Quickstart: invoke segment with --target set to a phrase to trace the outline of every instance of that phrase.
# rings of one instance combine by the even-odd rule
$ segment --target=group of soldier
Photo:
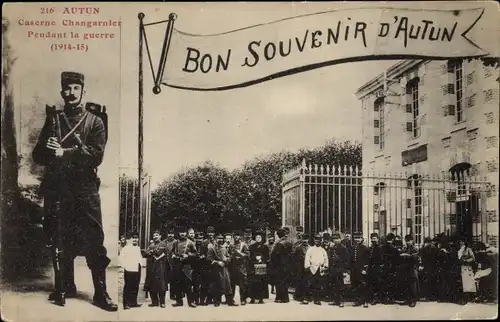
[[[274,303],[290,303],[289,288],[294,289],[293,299],[307,305],[311,301],[320,306],[325,299],[331,305],[343,307],[346,299],[353,300],[355,306],[367,307],[378,303],[389,304],[399,303],[414,307],[421,298],[431,301],[464,303],[465,286],[462,285],[460,267],[469,264],[453,256],[464,242],[451,240],[446,236],[436,236],[433,240],[426,238],[422,247],[417,248],[410,234],[403,239],[391,233],[384,236],[382,243],[377,233],[370,234],[370,246],[365,245],[363,235],[357,232],[350,236],[336,232],[315,234],[312,244],[308,235],[303,233],[303,227],[296,227],[295,237],[291,238],[289,227],[280,228],[275,233],[253,232],[248,230],[216,235],[214,227],[208,227],[206,234],[189,229],[168,230],[167,238],[162,240],[161,231],[155,231],[150,245],[142,254],[148,259],[144,289],[151,298],[151,306],[165,307],[166,292],[170,290],[170,298],[175,301],[174,307],[183,306],[185,296],[189,307],[212,305],[221,306],[223,295],[228,306],[238,306],[234,298],[237,285],[239,289],[240,305],[262,303],[269,298],[269,285],[276,294]],[[126,308],[137,305],[136,303],[123,303]],[[483,261],[483,269],[489,265]]]

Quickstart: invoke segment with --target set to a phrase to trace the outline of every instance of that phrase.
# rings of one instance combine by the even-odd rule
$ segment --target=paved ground
[[[2,320],[19,322],[38,321],[109,321],[118,319],[118,312],[106,312],[92,305],[93,287],[90,270],[88,269],[84,258],[79,257],[76,261],[75,268],[75,275],[79,294],[77,298],[71,299],[67,299],[66,307],[60,307],[53,304],[46,299],[53,288],[52,270],[49,266],[36,280],[32,279],[26,279],[7,285],[2,285],[1,309],[2,315]],[[107,282],[108,291],[113,300],[117,300],[118,296],[117,292],[118,286],[118,269],[110,267],[107,272]]]
[[[286,304],[280,304],[274,303],[274,294],[270,294],[272,298],[262,305],[257,304],[234,307],[229,307],[222,305],[217,308],[213,306],[190,308],[186,305],[181,308],[170,307],[173,302],[167,293],[167,308],[147,307],[151,300],[145,298],[141,283],[138,302],[143,303],[142,307],[120,311],[119,318],[124,321],[240,321],[264,321],[275,320],[279,321],[290,320],[298,321],[331,320],[393,320],[424,319],[428,320],[439,319],[493,319],[497,316],[498,304],[470,304],[463,306],[452,304],[446,304],[430,302],[421,302],[414,308],[397,305],[377,305],[369,308],[353,307],[350,302],[343,308],[329,306],[325,302],[320,307],[311,303],[306,306],[294,301]],[[121,304],[122,276],[120,271],[119,276],[120,292],[119,296]],[[237,304],[240,300],[236,295]],[[144,280],[144,273],[141,278]]]
[[[47,301],[47,297],[52,288],[51,269],[35,281],[19,281],[14,285],[2,286],[2,318],[7,321],[111,321],[115,320],[128,321],[230,321],[269,320],[295,320],[299,321],[312,320],[373,320],[432,319],[492,319],[496,317],[498,304],[470,304],[463,306],[452,304],[420,303],[414,308],[396,305],[387,306],[381,305],[367,308],[353,307],[349,303],[345,308],[331,307],[327,305],[317,306],[312,303],[306,306],[293,302],[286,304],[277,304],[273,302],[274,294],[263,306],[258,304],[235,307],[228,307],[223,305],[217,308],[212,306],[193,308],[186,307],[176,308],[171,307],[172,301],[168,299],[166,308],[148,307],[149,299],[145,299],[141,284],[139,301],[143,303],[142,307],[124,311],[121,307],[118,312],[106,312],[90,304],[93,293],[93,289],[90,273],[83,258],[78,258],[75,272],[78,281],[79,297],[75,299],[68,299],[66,307],[62,308],[54,305]],[[122,283],[121,274],[117,268],[109,268],[108,273],[108,288],[114,301],[121,302]]]

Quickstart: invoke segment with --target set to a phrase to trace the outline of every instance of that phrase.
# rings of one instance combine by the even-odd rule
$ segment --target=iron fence
[[[344,233],[362,232],[366,241],[371,233],[376,232],[383,236],[390,232],[403,237],[408,234],[413,236],[418,247],[423,243],[425,237],[433,237],[440,233],[451,235],[457,234],[465,237],[468,241],[478,240],[495,244],[498,237],[497,198],[492,192],[492,187],[486,179],[471,175],[466,171],[453,173],[427,174],[394,173],[388,174],[364,173],[358,167],[313,165],[307,165],[304,160],[301,166],[283,175],[282,199],[283,225],[292,227],[303,226],[305,232],[311,235],[330,229]]]

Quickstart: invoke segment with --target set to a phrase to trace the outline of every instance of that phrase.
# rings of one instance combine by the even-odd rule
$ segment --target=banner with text
[[[195,35],[179,31],[174,27],[161,83],[170,87],[195,90],[221,90],[247,86],[280,77],[335,64],[366,60],[414,58],[428,58],[441,59],[457,57],[480,57],[488,54],[474,42],[480,30],[474,30],[475,25],[481,17],[484,9],[456,10],[450,11],[432,10],[386,9],[355,9],[332,11],[300,16],[213,35]]]

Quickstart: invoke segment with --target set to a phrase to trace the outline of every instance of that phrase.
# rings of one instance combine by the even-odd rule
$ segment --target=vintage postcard
[[[3,321],[208,321],[405,320],[496,319],[498,308],[498,208],[500,72],[500,7],[493,1],[414,2],[298,2],[242,3],[176,2],[4,3],[2,17],[2,118],[1,307]]]

